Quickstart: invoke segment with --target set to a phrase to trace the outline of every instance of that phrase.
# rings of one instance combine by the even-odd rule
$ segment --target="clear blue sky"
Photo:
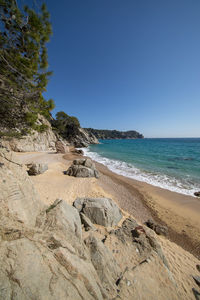
[[[78,117],[82,126],[102,129],[137,130],[147,137],[200,137],[200,0],[58,0],[45,0],[50,11],[53,28],[53,36],[48,46],[50,68],[54,73],[47,88],[46,98],[53,98],[56,104],[53,114],[61,110]]]

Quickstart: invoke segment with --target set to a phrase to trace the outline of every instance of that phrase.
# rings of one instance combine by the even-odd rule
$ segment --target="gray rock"
[[[193,278],[198,285],[200,286],[200,276],[193,276]]]
[[[99,178],[99,174],[95,167],[94,163],[89,159],[77,159],[73,161],[73,163],[66,172],[67,175],[77,177],[94,177]]]
[[[47,169],[48,171],[48,166],[47,164],[35,163],[30,163],[32,164],[27,164],[28,170],[29,171],[27,171],[30,176],[34,175],[38,175],[44,173]]]
[[[95,165],[94,164],[90,159],[86,159],[84,163],[84,166],[92,169],[93,171],[95,169]]]
[[[162,235],[166,236],[168,234],[168,230],[167,226],[161,225],[157,223],[150,219],[149,220],[145,222],[145,225],[155,231],[158,235]]]
[[[82,158],[83,159],[75,159],[73,162],[74,165],[84,165],[86,159]]]
[[[70,152],[72,152],[79,155],[84,155],[84,154],[83,150],[79,149],[75,149]]]
[[[200,272],[200,265],[198,264],[197,263],[196,267],[199,272]]]
[[[108,294],[110,300],[111,299],[117,294],[117,285],[115,284],[117,280],[121,275],[121,270],[111,252],[101,241],[91,234],[85,241],[85,243],[88,248],[90,252],[91,260],[93,265],[96,270],[99,277],[102,283],[104,288]]]
[[[83,224],[86,231],[92,230],[95,231],[96,229],[96,228],[92,223],[89,218],[87,218],[85,214],[81,213],[80,212],[80,216],[82,224]]]
[[[135,220],[131,218],[128,218],[124,220],[121,227],[117,229],[112,231],[111,233],[116,235],[118,238],[119,239],[124,243],[127,237],[130,238],[133,236],[133,233],[135,229],[138,225],[136,221]]]
[[[200,197],[200,191],[197,192],[196,193],[195,191],[194,196],[199,197]]]
[[[200,300],[200,293],[194,288],[192,288],[192,290],[196,300]]]
[[[83,212],[91,221],[92,223],[101,225],[106,227],[110,227],[114,226],[118,224],[122,217],[122,214],[120,210],[116,204],[114,203],[112,199],[106,198],[77,198],[73,204],[79,211],[79,212]]]
[[[64,201],[60,199],[57,199],[53,204],[46,209],[46,217],[45,224],[44,226],[45,230],[56,231],[54,230],[58,229],[67,234],[69,231],[79,238],[82,238],[81,220],[78,212],[73,206],[69,205]]]
[[[69,246],[54,248],[47,248],[45,240],[41,241],[32,240],[31,238],[24,238],[6,242],[0,247],[0,299],[5,300],[13,299],[20,300],[38,299],[43,300],[69,300],[74,299],[78,300],[87,299],[91,300],[96,299],[103,299],[101,288],[101,284],[96,272],[90,260],[83,259],[76,254],[72,253],[69,242],[68,241]]]
[[[82,210],[84,201],[85,201],[85,198],[78,198],[74,201],[73,206],[78,210],[79,214]]]

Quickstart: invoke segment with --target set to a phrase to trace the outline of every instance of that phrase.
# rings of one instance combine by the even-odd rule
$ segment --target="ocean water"
[[[112,171],[125,176],[157,186],[173,191],[188,195],[193,195],[195,191],[200,191],[200,138],[183,138],[174,139],[146,139],[124,140],[100,140],[100,144],[96,145],[92,145],[88,148],[83,148],[85,155],[91,157],[92,159],[105,165]]]

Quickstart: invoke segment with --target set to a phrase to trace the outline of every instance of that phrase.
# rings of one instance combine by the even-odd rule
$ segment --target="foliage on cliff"
[[[49,14],[44,3],[39,10],[36,2],[26,1],[30,5],[25,5],[23,9],[21,7],[22,3],[18,3],[14,0],[0,0],[0,63],[1,67],[0,76],[0,109],[1,127],[16,131],[16,129],[26,132],[27,128],[32,128],[41,131],[45,129],[37,125],[38,112],[48,118],[50,117],[50,112],[54,107],[54,103],[52,99],[46,102],[42,94],[48,82],[48,79],[51,73],[48,69],[48,62],[46,44],[49,40],[50,36],[52,32]]]
[[[64,138],[68,140],[70,140],[70,138],[77,134],[79,127],[80,129],[80,124],[78,119],[77,118],[73,116],[69,116],[69,115],[62,111],[61,111],[56,114],[56,119],[51,122],[54,129]]]
[[[130,139],[139,138],[143,138],[143,135],[139,133],[136,131],[130,130],[132,131],[125,131],[109,130],[104,130],[88,128],[85,128],[88,132],[94,134],[97,139]]]

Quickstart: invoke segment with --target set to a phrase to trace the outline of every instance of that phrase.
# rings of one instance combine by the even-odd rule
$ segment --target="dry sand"
[[[63,173],[70,165],[73,159],[78,157],[71,154],[66,154],[64,159],[62,154],[57,154],[50,152],[43,152],[39,153],[19,153],[17,154],[22,163],[39,162],[48,163],[49,169],[43,174],[31,177],[39,194],[44,203],[48,205],[55,201],[55,199],[60,198],[71,204],[78,197],[111,197],[121,208],[125,213],[129,214],[142,223],[149,218],[153,218],[157,221],[168,226],[169,230],[169,239],[182,247],[200,259],[200,199],[183,195],[156,187],[148,184],[131,179],[115,174],[102,165],[97,163],[96,164],[101,174],[100,179],[90,178],[76,178],[68,176]]]
[[[131,215],[139,222],[143,223],[146,220],[151,217],[162,223],[166,223],[170,230],[169,237],[172,241],[162,236],[157,236],[169,264],[169,268],[174,279],[180,295],[180,299],[195,299],[194,295],[192,291],[194,287],[200,294],[200,290],[193,280],[192,275],[199,275],[195,265],[200,264],[198,258],[200,253],[199,249],[200,237],[200,200],[175,193],[152,186],[141,182],[126,178],[111,172],[105,166],[95,163],[101,174],[99,179],[91,178],[75,178],[63,174],[71,164],[72,160],[78,157],[71,154],[67,154],[64,159],[62,154],[48,153],[17,153],[19,160],[23,163],[37,162],[42,163],[48,163],[49,169],[44,173],[40,175],[31,177],[32,180],[43,202],[47,205],[52,204],[57,198],[61,198],[71,204],[78,197],[111,197],[122,209],[126,216]]]
[[[169,231],[169,239],[195,255],[196,257],[200,258],[200,199],[193,197],[180,194],[156,187],[146,183],[127,178],[112,172],[107,168],[100,164],[96,164],[102,175],[99,184],[105,191],[112,194],[119,205],[121,207],[135,217],[141,222],[146,221],[151,215],[156,222],[167,225]]]

